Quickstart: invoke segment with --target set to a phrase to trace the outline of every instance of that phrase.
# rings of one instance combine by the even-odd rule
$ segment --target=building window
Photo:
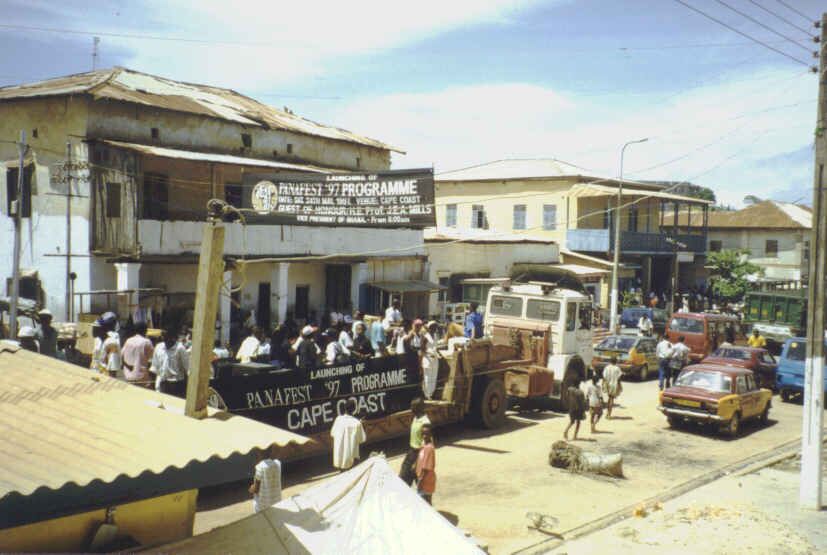
[[[159,128],[155,127],[154,127],[152,128],[151,129],[151,138],[154,140],[158,140],[160,136],[159,132]]]
[[[720,252],[722,249],[722,241],[720,240],[711,240],[709,244],[709,251],[712,252]]]
[[[292,154],[293,152],[293,145],[289,143],[286,146],[286,147],[287,154]]]
[[[628,231],[635,232],[638,230],[639,213],[637,207],[630,207],[628,210]]]
[[[242,208],[242,186],[238,184],[225,184],[225,201],[230,205],[237,208]]]
[[[34,166],[30,164],[24,167],[21,199],[16,208],[20,211],[21,218],[30,218],[32,209],[32,178]],[[11,215],[15,214],[12,208],[14,201],[18,200],[17,190],[18,184],[18,168],[9,168],[6,172],[6,178],[7,188],[6,192],[7,206],[7,214]]]
[[[121,183],[106,183],[106,217],[111,218],[121,218]]]
[[[778,240],[766,240],[765,247],[765,256],[769,258],[773,258],[778,256]]]
[[[526,205],[514,205],[513,210],[513,229],[518,230],[526,230]]]
[[[356,168],[361,168],[361,159],[360,157],[356,157]]]
[[[243,147],[247,148],[251,148],[252,146],[252,138],[250,134],[246,133],[242,133],[241,135],[242,143]]]
[[[457,204],[447,204],[446,207],[446,219],[445,223],[446,227],[457,227]]]
[[[484,208],[482,205],[472,205],[472,216],[471,227],[478,229],[487,229],[487,220]]]
[[[145,173],[143,181],[143,204],[142,215],[144,219],[160,220],[164,220],[168,219],[168,200],[169,196],[168,175],[153,173]]]
[[[38,130],[39,129],[36,128],[32,129],[32,138],[38,138]]]
[[[438,284],[442,287],[438,293],[438,302],[446,302],[448,299],[448,295],[450,283],[450,277],[438,277]]]
[[[556,230],[556,205],[543,205],[543,230]]]

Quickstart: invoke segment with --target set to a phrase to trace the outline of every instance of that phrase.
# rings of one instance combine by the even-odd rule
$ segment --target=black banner
[[[221,400],[228,411],[302,434],[311,434],[329,430],[338,414],[350,414],[361,418],[372,419],[410,408],[410,403],[413,398],[422,394],[416,354],[412,356],[400,355],[369,359],[342,365],[323,366],[309,372],[296,369],[277,369],[273,367],[234,365],[231,371],[222,372],[209,384],[220,399],[211,399],[211,405]]]
[[[334,174],[244,174],[244,207],[253,209],[257,214],[247,217],[249,223],[318,226],[416,228],[435,226],[433,169],[417,169],[364,173]]]

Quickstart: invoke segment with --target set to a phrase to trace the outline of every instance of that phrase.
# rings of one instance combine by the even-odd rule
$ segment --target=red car
[[[764,348],[759,348],[736,346],[720,347],[703,359],[702,363],[744,368],[752,370],[760,387],[773,390],[776,386],[776,377],[777,363],[773,356]]]

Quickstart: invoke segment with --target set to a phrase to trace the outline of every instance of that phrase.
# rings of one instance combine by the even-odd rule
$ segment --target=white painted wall
[[[250,225],[245,228],[239,223],[225,224],[225,254],[238,255],[295,255],[299,254],[326,255],[343,255],[369,253],[388,256],[401,255],[425,255],[425,250],[422,230],[396,229],[335,228],[263,225]],[[204,223],[199,222],[139,220],[138,229],[139,239],[144,255],[174,255],[199,252]]]
[[[800,279],[804,243],[807,233],[803,230],[709,230],[708,241],[721,241],[723,249],[746,249],[750,250],[749,261],[763,268],[766,276],[771,278],[795,280]],[[778,241],[778,257],[767,257],[765,249],[767,239]]]
[[[429,280],[437,284],[440,277],[449,277],[453,274],[464,273],[487,273],[492,277],[507,277],[515,263],[559,263],[559,246],[555,244],[529,243],[504,243],[488,244],[466,243],[452,243],[429,241],[427,245],[429,265]],[[429,309],[432,314],[440,313],[436,294],[432,295]]]

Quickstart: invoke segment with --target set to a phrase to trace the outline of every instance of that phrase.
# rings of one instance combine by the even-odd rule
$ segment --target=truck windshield
[[[786,357],[789,360],[800,361],[804,361],[806,357],[806,342],[802,341],[794,341],[789,344],[789,346]]]
[[[715,372],[709,372],[686,370],[678,377],[675,383],[678,386],[692,387],[714,392],[730,392],[732,384],[731,377]]]
[[[598,350],[616,350],[625,352],[630,350],[634,345],[637,340],[637,336],[610,336],[599,343],[596,348]]]
[[[518,317],[522,317],[522,310],[523,300],[519,297],[511,297],[499,295],[492,296],[490,313],[496,315]]]
[[[560,301],[553,301],[534,299],[528,299],[526,309],[526,318],[554,322],[558,321],[560,316]]]
[[[672,331],[688,333],[703,333],[704,326],[702,321],[696,319],[681,317],[674,317],[671,321],[669,327]]]

